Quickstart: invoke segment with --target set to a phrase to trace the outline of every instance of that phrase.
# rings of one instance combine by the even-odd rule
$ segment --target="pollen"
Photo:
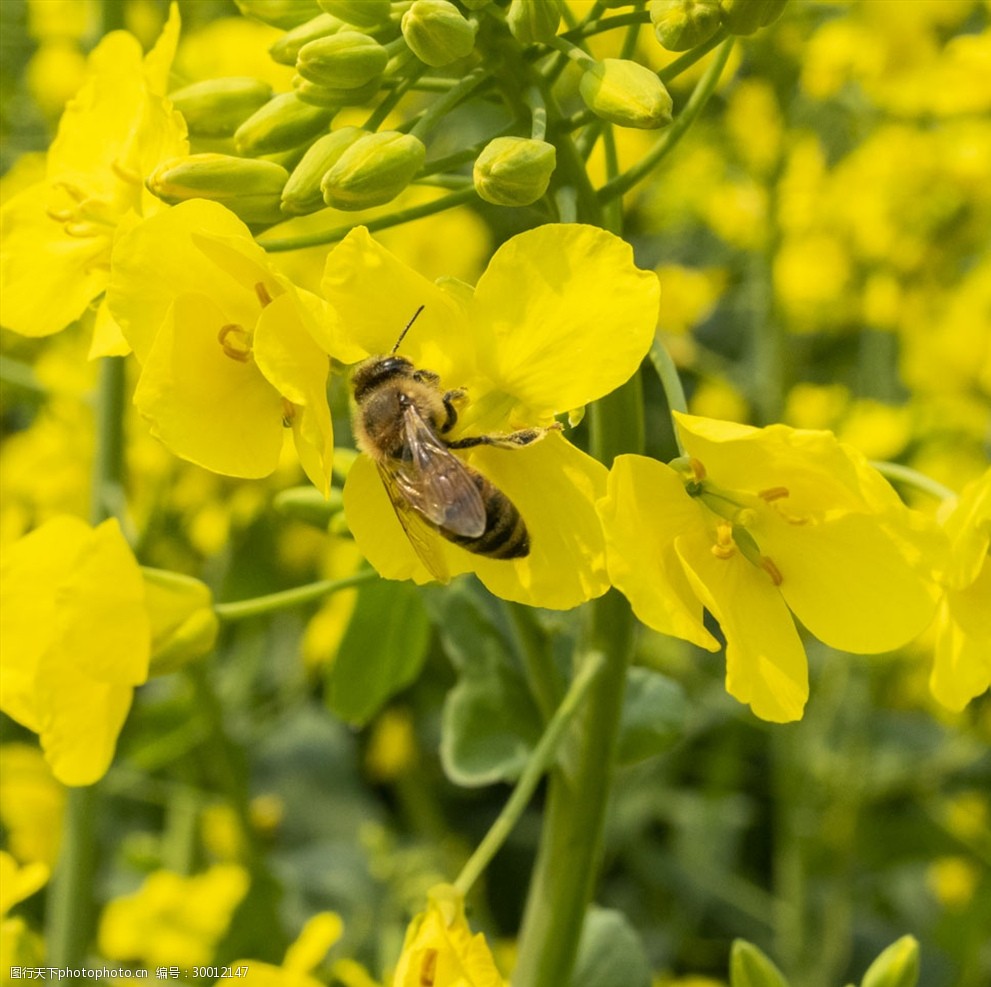
[[[737,549],[736,545],[733,539],[732,528],[728,523],[722,523],[717,526],[716,535],[716,543],[711,547],[711,551],[714,556],[721,559],[726,560],[730,558],[736,553]]]
[[[759,492],[757,495],[768,503],[788,497],[791,494],[787,487],[781,486],[768,488]]]
[[[254,287],[256,295],[257,296],[262,308],[266,307],[272,302],[272,298],[266,286],[263,282],[257,282]]]
[[[770,577],[775,586],[782,585],[783,577],[777,565],[767,556],[760,556],[760,566]]]
[[[226,324],[220,330],[217,338],[226,356],[238,362],[246,363],[250,361],[252,356],[251,339],[251,334],[238,324]]]

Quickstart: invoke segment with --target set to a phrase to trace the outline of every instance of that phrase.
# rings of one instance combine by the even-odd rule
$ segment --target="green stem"
[[[946,500],[957,496],[954,491],[926,475],[912,468],[899,464],[883,461],[871,461],[870,465],[887,478],[910,486],[939,500]]]
[[[509,799],[495,821],[462,869],[453,884],[463,895],[467,893],[508,837],[526,808],[534,791],[545,772],[554,761],[566,731],[605,664],[605,656],[598,651],[586,657],[563,699],[554,713],[533,752]]]
[[[542,715],[544,723],[549,722],[562,697],[564,686],[546,637],[542,632],[531,609],[519,604],[506,604],[505,608],[515,633],[525,668],[528,683]]]
[[[685,106],[648,154],[626,172],[603,186],[598,192],[599,201],[606,202],[615,197],[623,195],[649,174],[674,148],[688,131],[699,115],[715,89],[732,47],[733,41],[727,40],[697,85]]]
[[[408,69],[408,74],[401,78],[391,92],[387,93],[365,122],[362,129],[373,132],[378,130],[389,114],[412,88],[420,77],[426,70],[427,66],[422,63],[418,63]]]
[[[465,99],[480,85],[487,79],[489,70],[481,66],[470,73],[456,85],[433,101],[431,105],[410,131],[411,135],[418,137],[422,140],[436,124],[446,116],[448,112]]]
[[[648,11],[635,11],[607,17],[584,24],[565,32],[560,36],[569,41],[576,42],[599,33],[626,26],[641,26],[651,21]]]
[[[85,958],[91,936],[94,910],[93,882],[96,860],[96,820],[98,800],[97,787],[91,786],[69,788],[66,799],[60,857],[49,889],[47,917],[47,959],[51,966],[76,968],[81,966]],[[115,500],[114,493],[123,487],[125,368],[124,359],[111,357],[102,360],[96,406],[96,448],[92,472],[90,520],[95,525],[108,517],[107,505]]]
[[[42,394],[47,393],[47,389],[38,379],[33,368],[28,364],[0,354],[0,379],[6,384]]]
[[[435,200],[365,221],[363,225],[371,232],[392,227],[437,213],[472,200],[475,196],[474,187],[457,191]],[[333,243],[340,241],[354,228],[354,223],[347,224],[311,234],[291,237],[258,240],[259,245],[269,252],[284,252]]]
[[[374,570],[366,569],[351,576],[335,580],[323,580],[286,590],[251,599],[215,604],[214,611],[219,619],[226,622],[232,622],[299,606],[306,603],[321,599],[334,593],[376,580],[379,576]]]
[[[532,119],[531,126],[531,139],[544,141],[547,131],[547,110],[544,98],[538,86],[534,85],[527,87],[523,98],[531,112]]]
[[[683,385],[677,367],[667,349],[659,339],[655,338],[651,345],[649,357],[654,368],[660,379],[668,405],[669,412],[676,412],[687,413],[688,407]],[[680,455],[686,455],[676,423],[673,423],[673,430]]]

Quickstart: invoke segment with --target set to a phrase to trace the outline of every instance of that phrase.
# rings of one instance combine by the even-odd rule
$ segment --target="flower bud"
[[[719,28],[721,20],[719,0],[652,0],[648,8],[657,40],[668,51],[686,51],[709,40]]]
[[[776,20],[784,10],[787,0],[719,0],[723,23],[729,32],[735,35],[748,35]]]
[[[245,16],[284,30],[293,28],[309,20],[320,12],[314,0],[235,0],[236,6]]]
[[[673,101],[659,77],[647,68],[631,60],[607,58],[586,70],[579,83],[580,93],[587,106],[599,117],[621,126],[642,129],[655,129],[671,124]]]
[[[231,136],[240,124],[272,98],[271,86],[259,80],[245,77],[229,77],[208,80],[196,83],[171,93],[169,97],[173,105],[183,116],[186,121],[190,135],[195,137],[220,138]]]
[[[344,89],[315,84],[296,74],[292,81],[294,93],[301,101],[311,105],[329,108],[335,111],[344,105],[359,105],[365,103],[374,96],[380,87],[381,80],[377,78],[358,88]]]
[[[348,126],[341,128],[321,137],[308,148],[302,159],[292,172],[282,192],[282,208],[285,213],[296,215],[309,213],[325,206],[320,180],[348,147],[365,134],[359,127]]]
[[[325,174],[321,184],[324,201],[335,208],[346,210],[360,210],[383,204],[391,200],[405,188],[422,166],[425,158],[425,147],[415,136],[395,132],[385,131],[366,135],[349,146]]]
[[[506,15],[506,22],[513,35],[521,44],[548,43],[555,37],[560,23],[561,13],[561,0],[512,0]]]
[[[368,35],[353,31],[345,30],[330,36],[314,40],[304,45],[299,51],[296,64],[297,71],[302,78],[317,85],[346,90],[358,88],[381,78],[388,61],[388,54],[385,48]]]
[[[283,218],[280,208],[281,192],[288,178],[287,170],[273,162],[214,153],[203,153],[168,159],[160,163],[146,179],[147,188],[160,199],[172,205],[193,198],[204,198],[222,203],[248,224],[274,223]]]
[[[493,0],[461,0],[461,5],[468,10],[474,11],[479,10],[490,4]]]
[[[388,20],[390,13],[390,0],[318,0],[320,7],[325,11],[350,24],[363,27],[374,27]]]
[[[914,937],[907,934],[885,949],[874,961],[868,969],[861,982],[861,987],[915,987],[919,979],[919,943]]]
[[[738,939],[732,943],[730,966],[730,980],[732,984],[748,985],[746,987],[788,987],[786,980],[775,965],[759,948],[744,940]]]
[[[326,128],[332,116],[332,111],[300,101],[294,93],[284,93],[276,96],[239,126],[234,135],[235,148],[240,154],[257,155],[286,150],[304,143]]]
[[[157,675],[169,673],[212,651],[216,639],[219,623],[213,608],[212,594],[207,586],[196,579],[173,572],[142,567],[141,572],[144,584],[146,606],[151,627],[152,639],[150,674]]]
[[[343,497],[340,488],[332,487],[326,497],[310,484],[283,490],[276,494],[273,500],[273,506],[276,512],[285,517],[301,521],[325,530],[334,516],[340,514],[343,509]]]
[[[545,193],[556,164],[556,150],[553,145],[541,140],[512,137],[498,137],[489,142],[476,160],[473,171],[473,180],[476,191],[482,199],[495,205],[512,206],[524,206],[533,203]]]
[[[403,35],[408,46],[421,61],[432,67],[441,67],[468,55],[474,48],[476,25],[465,19],[454,5],[444,0],[416,0],[403,15],[401,25]]]
[[[285,33],[269,47],[269,55],[277,63],[291,66],[295,66],[299,50],[308,42],[331,35],[342,29],[345,23],[328,13],[323,13]]]

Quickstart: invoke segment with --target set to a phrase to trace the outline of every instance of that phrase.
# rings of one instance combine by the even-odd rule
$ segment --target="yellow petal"
[[[307,314],[293,292],[288,292],[275,299],[263,309],[256,326],[253,346],[256,365],[277,391],[293,405],[291,422],[298,455],[307,475],[317,488],[326,495],[329,489],[333,455],[333,431],[326,393],[329,362],[327,355],[319,348],[306,324]]]
[[[50,875],[49,866],[39,862],[31,863],[21,866],[13,856],[6,851],[0,850],[0,917],[4,917],[14,905],[28,898],[47,883]]]
[[[99,302],[94,321],[93,334],[89,351],[87,355],[90,360],[106,356],[125,356],[131,353],[131,349],[118,325],[111,314],[105,297]]]
[[[951,541],[952,559],[950,569],[946,577],[947,583],[955,589],[963,588],[973,582],[986,564],[991,540],[991,468],[977,480],[968,485],[961,493],[960,497],[946,521],[945,530]]]
[[[290,945],[285,954],[284,965],[287,970],[305,973],[314,969],[322,962],[330,948],[339,941],[343,933],[343,922],[338,914],[331,912],[322,912],[310,917],[295,942]]]
[[[472,452],[468,461],[511,499],[526,523],[530,537],[530,553],[527,557],[510,561],[490,559],[454,548],[492,593],[504,599],[552,609],[568,609],[603,594],[609,587],[605,564],[605,544],[594,504],[606,491],[607,471],[601,464],[569,443],[557,432],[534,444],[517,450],[482,447]]]
[[[682,533],[703,524],[698,504],[687,495],[682,481],[671,468],[655,460],[637,456],[620,456],[614,461],[608,483],[608,495],[597,503],[606,539],[609,576],[613,584],[626,596],[639,620],[657,631],[684,639],[714,652],[720,645],[704,627],[701,603],[689,584],[674,547],[675,538]]]
[[[986,691],[991,685],[991,636],[978,637],[968,633],[955,619],[948,601],[943,601],[939,611],[933,668],[930,679],[930,689],[937,700],[951,710],[960,711],[975,697]]]
[[[740,701],[748,704],[758,717],[774,722],[787,722],[801,718],[808,695],[807,665],[804,650],[787,607],[767,574],[736,553],[727,559],[718,558],[711,552],[711,541],[703,531],[692,531],[677,537],[675,545],[692,587],[718,621],[726,638],[727,690]]]
[[[791,609],[811,633],[833,648],[856,653],[876,653],[897,648],[919,635],[931,621],[935,606],[935,593],[912,568],[874,518],[859,514],[846,514],[821,523],[794,525],[769,512],[753,530],[762,553],[771,558],[783,577],[779,590]]]
[[[519,234],[500,246],[478,283],[469,317],[479,336],[481,368],[503,390],[524,405],[541,412],[569,410],[592,401],[613,390],[635,373],[649,348],[656,324],[659,290],[656,274],[635,268],[630,244],[598,228],[574,224],[550,224]]]
[[[180,295],[161,328],[147,357],[134,397],[137,408],[150,423],[152,431],[174,454],[218,473],[248,478],[265,477],[276,468],[282,443],[284,409],[281,396],[264,377],[252,360],[242,362],[227,356],[218,341],[218,333],[230,321],[210,296]]]
[[[3,233],[0,242],[0,324],[23,335],[35,337],[49,335],[61,330],[82,316],[92,300],[104,290],[108,280],[112,229],[89,236],[71,236],[65,225],[48,215],[50,195],[47,182],[29,187],[8,202],[0,214]]]
[[[419,366],[433,370],[445,378],[467,379],[474,362],[473,327],[466,324],[461,307],[452,296],[411,269],[370,237],[366,227],[356,227],[328,254],[322,285],[323,292],[336,314],[342,335],[367,356],[390,352],[402,331],[420,306],[425,306],[402,344],[401,351]]]

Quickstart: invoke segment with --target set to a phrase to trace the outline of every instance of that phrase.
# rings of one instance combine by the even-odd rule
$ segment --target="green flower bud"
[[[759,949],[751,943],[738,939],[732,943],[730,966],[730,987],[788,987],[787,981],[772,961]]]
[[[473,171],[473,180],[476,191],[482,199],[495,205],[512,206],[524,206],[533,203],[545,193],[556,164],[556,150],[553,145],[541,140],[512,137],[498,137],[489,142],[476,160]]]
[[[919,977],[919,943],[914,937],[907,934],[885,949],[872,963],[861,982],[861,987],[916,987]]]
[[[257,79],[242,77],[227,77],[198,82],[173,92],[169,97],[175,108],[180,111],[186,121],[191,137],[220,138],[231,136],[240,124],[271,99],[273,90],[270,85]]]
[[[235,0],[237,7],[245,16],[285,30],[293,28],[309,20],[320,12],[314,0]]]
[[[269,56],[278,63],[291,66],[295,66],[299,50],[308,42],[331,35],[342,29],[344,23],[326,12],[287,32],[269,47]]]
[[[366,135],[350,145],[325,174],[321,186],[325,203],[336,208],[346,210],[361,210],[389,202],[405,188],[422,166],[425,159],[425,147],[415,136],[395,132],[385,131]]]
[[[283,490],[276,494],[273,500],[273,506],[276,512],[283,516],[301,521],[325,530],[333,517],[343,512],[343,500],[342,491],[336,487],[331,488],[326,499],[312,484]]]
[[[280,209],[281,192],[289,176],[286,169],[273,162],[214,153],[204,153],[169,159],[159,163],[146,180],[146,186],[157,197],[172,205],[193,198],[204,198],[222,203],[248,224],[269,224],[284,218]]]
[[[294,92],[300,100],[311,105],[320,106],[334,110],[346,105],[359,105],[365,103],[379,91],[381,81],[378,77],[365,85],[354,89],[343,89],[315,84],[296,74],[292,81]]]
[[[462,6],[471,11],[479,10],[490,4],[493,0],[460,0]]]
[[[324,207],[321,179],[346,149],[366,133],[359,128],[350,126],[341,128],[321,137],[308,148],[302,159],[292,172],[282,192],[282,207],[284,212],[295,215],[309,213]]]
[[[169,673],[213,650],[220,622],[213,609],[212,595],[208,587],[199,580],[173,572],[142,567],[146,605],[152,630],[152,647],[150,674],[157,675]]]
[[[720,27],[721,14],[718,0],[652,0],[648,8],[657,40],[668,51],[686,51],[709,40]]]
[[[442,67],[468,55],[474,48],[476,25],[465,19],[455,6],[445,0],[416,0],[403,15],[401,23],[402,32],[408,46],[421,61],[432,67]]]
[[[548,43],[555,37],[560,23],[561,13],[561,0],[512,0],[506,15],[506,21],[513,36],[522,44]]]
[[[729,32],[735,35],[748,35],[768,25],[778,18],[783,11],[788,0],[719,0],[723,23]]]
[[[369,36],[358,32],[346,30],[305,44],[299,51],[296,65],[297,71],[302,78],[317,85],[345,90],[358,88],[371,82],[381,79],[388,61],[388,54],[385,48]]]
[[[584,71],[579,84],[580,93],[587,106],[599,117],[621,126],[642,129],[655,129],[671,124],[673,103],[667,90],[656,74],[644,66],[631,60],[607,58]]]
[[[235,148],[241,154],[258,155],[285,150],[305,143],[327,127],[333,112],[300,101],[294,93],[285,93],[276,96],[239,126],[234,135]]]
[[[374,27],[388,20],[390,13],[390,0],[318,0],[319,4],[323,10],[350,24],[365,27]]]

